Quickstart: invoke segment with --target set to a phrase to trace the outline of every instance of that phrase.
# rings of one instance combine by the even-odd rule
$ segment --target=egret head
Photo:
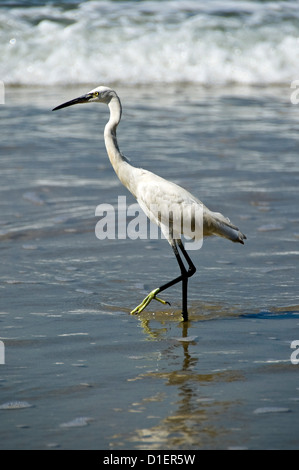
[[[74,99],[64,103],[54,108],[53,111],[76,104],[80,104],[92,102],[98,102],[108,104],[112,98],[116,96],[115,91],[108,87],[104,86],[99,86],[86,94]]]

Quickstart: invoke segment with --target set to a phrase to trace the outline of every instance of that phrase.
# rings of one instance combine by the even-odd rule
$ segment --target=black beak
[[[52,111],[54,111],[70,106],[77,104],[87,103],[93,96],[92,94],[86,94],[70,101],[64,103],[54,108]]]

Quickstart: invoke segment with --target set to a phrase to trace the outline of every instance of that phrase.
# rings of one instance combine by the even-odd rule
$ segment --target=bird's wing
[[[182,234],[192,239],[199,240],[204,237],[212,236],[214,235],[226,238],[234,242],[238,242],[244,244],[246,237],[229,219],[220,213],[211,211],[198,199],[182,187],[176,184],[145,170],[141,170],[138,176],[136,187],[136,197],[139,204],[151,221],[160,226],[165,237],[170,240],[171,236],[174,238],[180,238]],[[169,229],[171,225],[172,230],[172,234],[170,237]]]
[[[202,239],[202,228],[204,205],[190,193],[183,188],[176,184],[168,181],[150,172],[145,171],[139,175],[138,182],[136,189],[136,197],[139,204],[151,221],[160,226],[165,237],[169,240],[172,238],[180,238],[182,233],[190,238]]]

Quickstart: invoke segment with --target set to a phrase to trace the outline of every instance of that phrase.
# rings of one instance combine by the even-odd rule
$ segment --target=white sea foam
[[[14,410],[28,408],[32,407],[32,405],[27,402],[23,401],[9,401],[11,402],[7,402],[0,405],[0,410]]]
[[[162,82],[171,83],[187,81],[210,85],[230,83],[255,84],[288,83],[297,78],[299,58],[298,35],[299,1],[271,2],[254,1],[250,2],[228,1],[179,0],[167,1],[156,1],[89,1],[78,3],[61,2],[55,5],[35,2],[34,6],[8,6],[0,8],[0,79],[6,84],[28,84],[111,83],[116,81],[138,83]]]
[[[93,418],[85,417],[77,417],[71,421],[60,424],[60,428],[64,428],[83,427],[88,425],[92,420],[93,422]]]

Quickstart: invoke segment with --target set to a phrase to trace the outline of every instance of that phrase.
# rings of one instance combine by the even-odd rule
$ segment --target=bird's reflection
[[[165,320],[157,321],[157,315],[154,320],[140,317],[140,324],[147,339],[151,341],[160,341],[164,339],[167,343],[165,349],[161,351],[158,369],[140,374],[139,378],[145,379],[163,380],[165,385],[175,387],[170,389],[164,388],[162,384],[164,406],[164,416],[159,417],[157,424],[148,428],[141,427],[126,437],[138,449],[169,449],[173,448],[186,449],[212,446],[211,441],[216,441],[221,433],[226,432],[217,425],[217,417],[229,407],[230,403],[216,399],[209,392],[209,385],[215,382],[226,382],[240,379],[239,375],[232,371],[207,371],[206,363],[201,367],[201,357],[196,336],[190,335],[191,321],[177,323],[172,321],[167,323]],[[170,331],[173,326],[182,330],[179,337],[170,337]],[[145,397],[143,403],[149,403],[149,397]],[[158,400],[161,401],[161,393]],[[151,401],[155,401],[153,396]]]

